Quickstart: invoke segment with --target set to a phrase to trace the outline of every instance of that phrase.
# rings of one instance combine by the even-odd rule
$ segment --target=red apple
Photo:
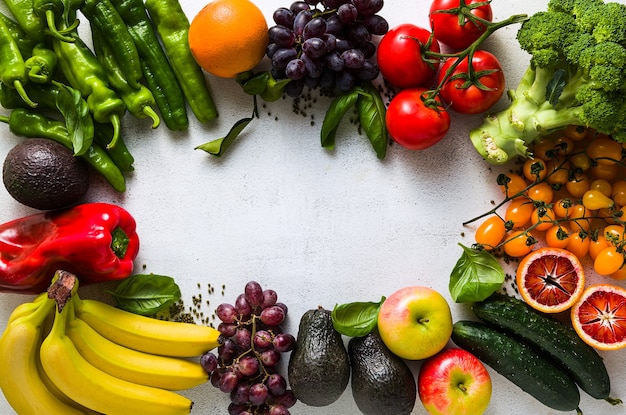
[[[409,360],[420,360],[433,356],[445,347],[452,333],[452,318],[450,308],[445,298],[438,292],[432,288],[421,286],[409,286],[396,291],[383,302],[378,315],[378,327],[381,338],[387,347],[395,354],[402,358]]]
[[[418,377],[418,391],[420,400],[430,415],[482,415],[490,402],[492,391],[492,385],[491,378],[487,370],[480,360],[471,353],[463,349],[457,348],[451,348],[442,351],[423,362]]]

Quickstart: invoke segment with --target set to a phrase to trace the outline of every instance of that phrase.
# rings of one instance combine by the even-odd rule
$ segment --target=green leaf
[[[127,278],[120,283],[114,291],[107,291],[115,298],[118,308],[140,315],[151,316],[167,309],[181,299],[181,293],[179,287],[172,277],[153,274],[137,274]]]
[[[568,81],[566,72],[562,69],[556,70],[552,79],[548,83],[546,87],[546,101],[550,103],[554,107],[558,104],[559,100],[564,88]]]
[[[337,96],[331,103],[326,113],[321,130],[321,146],[328,149],[334,149],[336,133],[343,116],[347,113],[350,108],[354,106],[362,90],[358,88],[343,93]]]
[[[222,156],[239,135],[243,130],[253,119],[252,117],[249,118],[245,118],[238,121],[233,125],[228,133],[225,137],[217,139],[195,147],[195,149],[203,150],[204,151],[215,156]]]
[[[73,145],[74,155],[79,156],[85,154],[89,149],[93,143],[94,131],[94,126],[92,117],[87,103],[82,97],[79,91],[59,82],[54,83],[59,89],[56,100],[56,106],[63,116],[65,121],[67,131]]]
[[[364,87],[365,94],[359,94],[356,104],[357,109],[361,126],[365,132],[376,152],[378,158],[382,160],[385,157],[388,145],[388,138],[385,119],[386,108],[378,90],[370,83],[367,83]]]
[[[505,278],[505,272],[498,260],[491,254],[485,250],[478,251],[459,244],[463,248],[463,252],[451,273],[449,285],[449,289],[452,299],[458,303],[475,302],[484,300],[501,287]]]
[[[345,304],[335,306],[331,314],[331,317],[334,328],[341,334],[352,337],[361,337],[367,335],[376,327],[379,310],[385,299],[384,295],[379,302],[356,302]]]
[[[278,81],[270,76],[267,81],[266,89],[259,95],[263,100],[267,102],[272,102],[276,101],[281,98],[284,88],[291,80],[289,79],[283,79]]]
[[[268,82],[270,78],[269,72],[262,72],[247,80],[241,84],[244,92],[250,95],[258,95],[264,92],[267,87]]]

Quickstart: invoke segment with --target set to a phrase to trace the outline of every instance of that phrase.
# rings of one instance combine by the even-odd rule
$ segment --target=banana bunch
[[[11,315],[6,329],[0,338],[0,387],[9,403],[19,415],[137,414],[148,415],[189,414],[193,403],[189,399],[176,392],[203,384],[209,376],[197,359],[190,359],[218,346],[220,341],[219,332],[207,326],[159,320],[130,313],[98,301],[79,298],[75,281],[65,300],[60,302],[56,296],[43,293],[30,302],[18,306]]]

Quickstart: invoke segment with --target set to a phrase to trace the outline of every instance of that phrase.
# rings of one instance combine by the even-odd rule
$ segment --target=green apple
[[[423,286],[410,286],[398,290],[391,295],[383,302],[378,315],[378,327],[381,338],[387,347],[395,354],[402,358],[409,360],[418,360],[425,359],[434,355],[445,347],[452,333],[452,317],[448,302],[440,293],[431,288]]]
[[[492,392],[492,382],[488,371],[479,359],[468,351],[458,348],[451,348],[442,351],[423,362],[418,377],[418,391],[421,402],[430,415],[480,415],[484,413],[490,403]]]

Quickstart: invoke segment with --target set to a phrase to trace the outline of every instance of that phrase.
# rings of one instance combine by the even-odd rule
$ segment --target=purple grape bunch
[[[379,70],[374,58],[376,51],[375,36],[383,36],[389,29],[388,22],[377,13],[383,8],[383,0],[309,0],[293,2],[289,8],[282,7],[273,12],[273,19],[276,24],[268,29],[270,42],[267,49],[267,55],[272,61],[272,76],[277,79],[290,79],[284,90],[289,96],[296,97],[301,95],[305,86],[314,89],[318,87],[348,91],[363,81],[371,81],[378,76]]]
[[[264,414],[269,415],[290,415],[289,409],[296,403],[296,397],[288,387],[286,379],[278,370],[278,364],[281,360],[281,354],[292,350],[297,342],[293,335],[283,332],[280,326],[286,318],[288,306],[278,301],[277,293],[271,289],[264,289],[257,281],[250,281],[245,285],[244,292],[239,295],[233,304],[223,303],[216,308],[216,315],[221,322],[218,327],[224,341],[218,348],[216,353],[208,352],[202,356],[200,361],[204,368],[210,375],[210,381],[213,386],[230,395],[231,402],[227,410],[230,415]]]

